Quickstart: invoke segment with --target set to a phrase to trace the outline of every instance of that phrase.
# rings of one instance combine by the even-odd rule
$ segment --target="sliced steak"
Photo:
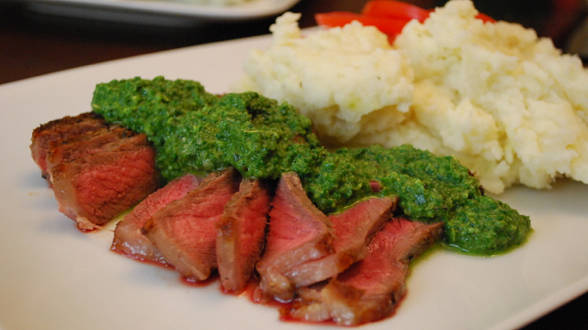
[[[257,269],[261,276],[260,289],[267,295],[281,301],[287,301],[293,298],[295,286],[286,276],[287,272],[299,264],[326,256],[333,252],[332,245],[333,234],[330,222],[326,216],[311,203],[304,190],[297,174],[291,172],[282,174],[273,200],[266,246],[264,254],[258,264]]]
[[[405,282],[408,272],[409,262],[425,250],[441,236],[442,224],[427,224],[396,218],[386,224],[374,237],[369,245],[366,257],[320,289],[306,289],[300,290],[300,296],[290,311],[292,317],[312,321],[322,321],[331,319],[338,324],[345,325],[355,325],[377,320],[384,318],[392,313],[396,304],[403,296],[405,292]]]
[[[285,274],[298,287],[308,286],[335,276],[346,269],[355,262],[363,258],[366,247],[372,235],[381,228],[385,221],[389,220],[396,205],[396,198],[388,197],[379,198],[373,197],[359,202],[343,212],[329,216],[334,228],[335,236],[333,243],[335,253],[317,260],[308,261],[295,267]]]
[[[33,159],[41,169],[43,177],[47,177],[47,172],[46,157],[49,151],[59,145],[65,144],[83,134],[108,127],[104,120],[94,113],[84,113],[74,117],[67,116],[63,118],[48,122],[36,128],[33,132],[30,147]]]
[[[229,292],[238,292],[243,290],[248,282],[261,253],[265,236],[265,230],[270,203],[270,194],[267,188],[258,180],[242,180],[238,191],[227,204],[220,220],[217,224],[217,232],[216,247],[218,270],[222,287]]]
[[[187,174],[170,182],[165,186],[151,194],[141,202],[117,224],[111,249],[117,252],[138,260],[153,262],[166,265],[166,261],[161,254],[149,239],[142,234],[141,230],[145,223],[158,211],[174,201],[184,197],[198,186],[201,181],[200,178],[190,174]]]
[[[76,221],[78,228],[83,231],[93,230],[111,220],[117,215],[131,207],[143,199],[158,187],[158,174],[155,168],[155,154],[144,134],[134,134],[103,145],[85,153],[80,153],[78,157],[64,161],[52,167],[49,172],[57,201],[61,212]]]
[[[93,230],[110,220],[123,211],[133,206],[156,188],[158,184],[158,175],[155,169],[154,152],[147,141],[145,135],[140,135],[116,125],[109,125],[98,115],[91,113],[86,113],[73,117],[66,117],[43,124],[33,131],[31,147],[32,156],[53,189],[61,211],[69,217],[75,220],[79,229],[83,231]]]
[[[89,154],[97,153],[101,152],[105,145],[111,143],[111,149],[115,142],[120,141],[127,137],[137,135],[133,132],[117,125],[114,125],[107,128],[102,128],[84,132],[61,143],[53,143],[51,148],[46,152],[45,160],[47,175],[47,179],[51,180],[50,173],[55,166],[63,162],[73,162],[78,160]]]
[[[184,198],[176,200],[157,212],[147,221],[142,230],[145,235],[153,242],[168,263],[172,265],[185,278],[201,281],[206,280],[216,266],[216,225],[222,214],[225,206],[237,189],[238,184],[235,171],[231,169],[220,173],[215,173],[208,175],[198,188],[188,193]]]

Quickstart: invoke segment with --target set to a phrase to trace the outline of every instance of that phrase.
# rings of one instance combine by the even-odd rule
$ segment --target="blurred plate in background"
[[[301,0],[252,0],[244,4],[227,6],[211,5],[204,5],[190,2],[190,0],[79,0],[25,0],[31,10],[49,14],[111,21],[136,22],[144,23],[147,19],[151,24],[162,25],[180,25],[186,23],[194,23],[195,19],[206,22],[223,20],[240,21],[267,17],[279,14],[291,8]]]

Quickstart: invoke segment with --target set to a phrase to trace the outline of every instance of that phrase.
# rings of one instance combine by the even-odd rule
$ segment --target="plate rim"
[[[124,11],[128,13],[162,14],[187,18],[197,18],[207,20],[248,20],[268,17],[279,14],[291,8],[301,0],[256,0],[242,5],[226,6],[199,5],[180,0],[172,0],[168,1],[154,0],[152,1],[146,0],[24,0],[31,8],[42,11],[51,11],[51,7],[57,7],[62,9],[71,8],[98,9],[105,10]]]
[[[488,328],[492,329],[502,329],[517,328],[525,325],[559,307],[588,291],[588,275],[577,281],[570,283],[546,296],[532,304],[527,306],[510,317],[494,323]],[[154,58],[158,56],[173,54],[185,51],[191,52],[197,49],[202,49],[227,44],[231,44],[237,41],[245,42],[251,47],[250,41],[256,45],[253,46],[258,46],[253,40],[269,38],[269,35],[260,36],[230,40],[188,47],[132,57],[83,66],[66,70],[34,77],[0,86],[0,90],[8,90],[12,87],[18,88],[29,82],[41,83],[43,79],[60,79],[64,77],[60,74],[70,75],[90,68],[96,68],[100,70],[102,66],[108,66],[120,61],[121,62],[134,61],[146,58]],[[0,321],[0,329],[2,329],[1,320]]]

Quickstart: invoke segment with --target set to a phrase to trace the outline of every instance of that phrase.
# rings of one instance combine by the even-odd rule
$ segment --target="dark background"
[[[268,33],[268,28],[276,17],[272,17],[240,22],[205,22],[181,18],[181,23],[173,24],[173,16],[166,17],[172,24],[154,25],[151,16],[139,15],[135,12],[123,12],[126,21],[82,18],[30,9],[23,1],[0,0],[0,84],[61,70],[105,61],[181,47]],[[477,9],[497,19],[516,22],[535,29],[540,36],[550,37],[558,48],[581,55],[586,64],[586,55],[570,44],[579,31],[581,24],[586,22],[586,0],[515,1],[511,0],[475,1]],[[525,329],[588,329],[588,293],[580,297],[525,327]],[[313,14],[326,11],[343,10],[359,12],[366,1],[358,0],[302,0],[290,10],[303,13],[301,26],[306,27],[315,25]],[[447,1],[408,1],[429,9],[441,5]],[[580,41],[588,42],[587,37],[582,37]],[[91,11],[96,9],[83,9]]]
[[[243,22],[205,23],[184,21],[180,26],[156,26],[145,23],[149,18],[137,17],[138,22],[128,23],[61,16],[30,10],[22,1],[0,0],[0,84],[33,76],[88,64],[186,46],[268,33],[268,27],[276,17],[272,17]],[[528,27],[535,28],[539,35],[551,37],[559,48],[565,49],[572,33],[587,16],[582,0],[487,0],[474,2],[479,10],[497,19],[519,22]],[[366,1],[362,0],[302,0],[291,10],[303,13],[301,26],[305,27],[315,25],[313,13],[337,10],[359,11]],[[415,3],[427,9],[442,4],[446,1],[414,0],[406,2]],[[132,13],[125,13],[132,19]]]

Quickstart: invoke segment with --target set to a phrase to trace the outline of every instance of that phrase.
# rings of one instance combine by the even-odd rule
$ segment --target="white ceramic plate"
[[[141,21],[147,19],[150,23],[166,25],[198,21],[239,20],[246,20],[266,17],[279,14],[287,10],[301,0],[252,0],[244,4],[225,6],[195,4],[196,1],[184,0],[25,0],[33,10],[60,15],[95,18],[105,20],[124,21],[137,20],[136,16],[140,16]]]
[[[72,221],[59,213],[53,195],[30,156],[28,147],[32,130],[41,123],[64,116],[88,111],[95,83],[140,75],[149,78],[162,74],[169,78],[186,78],[202,81],[211,92],[224,92],[241,76],[243,59],[251,49],[268,45],[269,37],[253,38],[188,48],[84,67],[0,86],[0,145],[3,157],[0,170],[2,228],[0,232],[0,327],[6,330],[27,329],[155,329],[307,329],[315,326],[280,322],[276,309],[251,303],[246,298],[220,294],[217,283],[201,288],[190,287],[181,283],[174,272],[139,263],[110,252],[111,229],[89,234],[78,233]],[[527,244],[509,253],[490,258],[468,256],[440,250],[416,263],[408,280],[408,294],[394,317],[361,328],[369,329],[511,329],[524,324],[588,290],[588,203],[588,186],[570,182],[560,182],[550,191],[538,191],[517,187],[499,197],[531,217],[534,231]]]

